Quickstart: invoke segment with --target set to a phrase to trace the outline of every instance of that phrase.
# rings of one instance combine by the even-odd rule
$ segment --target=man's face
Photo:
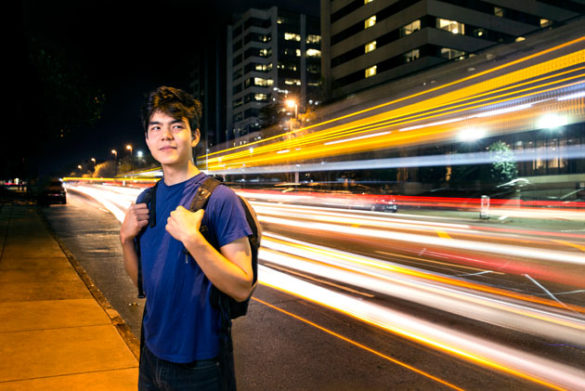
[[[155,111],[152,115],[149,122],[146,135],[146,143],[154,159],[164,166],[180,166],[185,165],[192,160],[193,156],[192,148],[196,146],[200,137],[198,128],[193,134],[187,119],[185,118],[178,120],[160,111]]]

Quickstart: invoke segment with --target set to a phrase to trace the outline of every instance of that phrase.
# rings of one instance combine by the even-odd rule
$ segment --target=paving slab
[[[68,375],[110,370],[136,368],[137,364],[135,357],[112,325],[102,325],[100,326],[76,327],[42,330],[23,331],[0,333],[0,365],[0,383],[9,381],[42,378],[56,376]]]
[[[59,391],[68,390],[91,391],[134,391],[138,389],[138,369],[133,368],[131,369],[126,369],[70,375],[20,381],[13,381],[0,383],[0,391]]]
[[[111,323],[110,319],[93,298],[91,299],[63,300],[29,301],[24,301],[6,302],[0,303],[0,333],[5,332],[62,328],[98,325],[107,325]]]

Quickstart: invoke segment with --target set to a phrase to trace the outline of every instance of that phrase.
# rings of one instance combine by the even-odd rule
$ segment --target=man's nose
[[[169,126],[164,126],[162,127],[161,138],[165,140],[172,139],[173,137],[171,129]]]

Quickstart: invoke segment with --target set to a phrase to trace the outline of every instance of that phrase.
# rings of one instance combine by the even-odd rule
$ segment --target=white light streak
[[[378,133],[359,136],[344,139],[340,140],[332,141],[324,143],[324,145],[330,145],[347,142],[364,139],[381,136],[382,135],[386,135],[391,133],[391,131],[386,131],[384,132],[380,132]]]

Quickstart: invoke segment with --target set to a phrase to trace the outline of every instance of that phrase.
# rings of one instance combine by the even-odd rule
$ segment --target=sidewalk
[[[0,205],[0,391],[15,390],[89,390],[137,390],[138,366],[135,346],[125,344],[117,313],[96,299],[56,241],[49,232],[34,206],[13,203]]]

